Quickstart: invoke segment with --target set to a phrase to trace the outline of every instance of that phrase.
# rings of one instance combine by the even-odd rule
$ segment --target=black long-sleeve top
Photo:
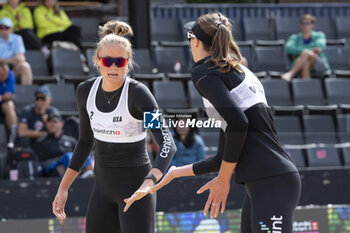
[[[227,73],[222,73],[216,70],[213,64],[206,64],[207,57],[194,64],[192,71],[192,80],[196,88],[202,96],[210,102],[227,126],[220,131],[218,150],[217,155],[198,162],[193,165],[193,170],[196,175],[218,171],[222,160],[232,163],[237,163],[236,172],[236,182],[241,183],[270,176],[293,172],[298,172],[290,157],[283,149],[280,144],[274,126],[270,108],[266,104],[266,100],[258,102],[250,107],[249,102],[254,96],[259,94],[265,99],[263,89],[258,80],[248,69],[244,68],[244,72],[233,70]],[[250,86],[245,90],[237,91],[248,76],[250,75],[251,82],[247,81]],[[241,93],[245,97],[239,96]]]

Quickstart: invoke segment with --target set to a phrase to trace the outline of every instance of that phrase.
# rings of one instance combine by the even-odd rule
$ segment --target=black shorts
[[[315,64],[312,70],[313,71],[317,74],[322,74],[327,71],[327,69],[325,61],[319,56],[317,56]]]

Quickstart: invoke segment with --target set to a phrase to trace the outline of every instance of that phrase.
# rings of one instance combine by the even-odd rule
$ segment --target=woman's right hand
[[[53,212],[55,215],[60,221],[61,223],[66,217],[66,215],[64,210],[66,201],[67,201],[68,195],[68,191],[66,190],[58,190],[58,191],[54,200],[52,204],[52,208]]]
[[[174,179],[179,177],[182,176],[178,174],[178,168],[176,166],[172,166],[166,174],[161,180],[160,182],[155,185],[151,188],[150,193],[152,194],[159,190],[161,188],[169,183]]]

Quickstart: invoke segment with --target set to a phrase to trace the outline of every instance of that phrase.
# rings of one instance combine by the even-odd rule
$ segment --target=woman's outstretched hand
[[[200,194],[207,190],[209,190],[210,191],[209,196],[204,209],[203,214],[206,215],[211,207],[210,217],[215,219],[218,215],[220,210],[220,205],[221,207],[221,212],[222,214],[225,210],[227,197],[230,189],[230,182],[220,180],[218,177],[216,177],[210,181],[200,188],[197,192],[197,194]]]
[[[166,174],[159,183],[152,187],[150,193],[152,194],[159,190],[160,189],[164,186],[171,182],[172,180],[178,177],[176,173],[177,169],[177,167],[176,166],[172,166]]]
[[[153,181],[150,179],[146,179],[140,187],[131,197],[124,199],[124,201],[126,204],[123,211],[126,212],[133,203],[134,202],[141,199],[148,194],[149,194],[151,189],[154,185]]]

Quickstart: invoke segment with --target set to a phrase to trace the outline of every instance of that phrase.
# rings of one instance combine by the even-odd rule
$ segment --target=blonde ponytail
[[[102,26],[99,27],[99,34],[101,39],[107,35],[112,34],[114,34],[120,36],[132,36],[133,34],[132,28],[126,23],[121,21],[113,20],[108,22]]]

